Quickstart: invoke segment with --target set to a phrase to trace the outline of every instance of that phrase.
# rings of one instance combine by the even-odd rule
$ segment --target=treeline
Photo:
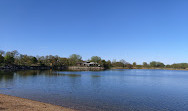
[[[0,66],[11,66],[15,65],[20,66],[43,66],[58,67],[71,66],[75,66],[80,62],[84,62],[84,61],[80,55],[74,54],[70,55],[68,58],[62,57],[57,56],[59,55],[52,56],[54,55],[40,56],[32,56],[24,54],[20,54],[18,51],[14,50],[15,51],[10,51],[6,52],[2,50],[0,50]],[[99,63],[101,67],[110,68],[111,66],[111,61],[107,61],[97,56],[94,56],[88,61],[95,62]]]
[[[80,55],[74,54],[70,55],[68,58],[50,55],[44,56],[30,56],[25,54],[21,54],[17,51],[15,50],[6,52],[2,50],[0,50],[0,66],[8,66],[12,65],[25,66],[46,66],[55,67],[72,66],[76,66],[78,62],[84,62],[84,61]],[[142,65],[137,65],[136,61],[132,64],[129,63],[124,60],[123,59],[119,61],[113,60],[113,61],[101,59],[101,57],[96,56],[92,56],[88,61],[93,62],[97,62],[101,67],[105,67],[106,69],[111,68],[122,68],[133,69],[151,68],[171,68],[180,69],[184,69],[188,68],[188,63],[183,63],[168,65],[163,64],[165,63],[153,61],[149,63],[145,62],[144,61]]]
[[[136,69],[141,69],[145,68],[149,69],[158,68],[164,68],[169,69],[167,68],[176,69],[188,69],[188,63],[176,63],[169,65],[170,64],[166,65],[164,63],[160,62],[153,61],[148,64],[147,62],[143,62],[143,64],[141,65],[137,65],[135,61],[133,64],[133,68]]]

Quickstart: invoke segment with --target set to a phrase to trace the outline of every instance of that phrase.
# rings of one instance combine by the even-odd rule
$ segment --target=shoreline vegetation
[[[6,95],[2,94],[0,94],[0,110],[9,111],[77,111],[72,109],[62,107],[60,106],[50,104],[36,101],[31,100],[17,97],[13,96]]]
[[[40,56],[31,56],[24,54],[17,53],[19,52],[15,50],[13,51],[8,51],[6,52],[2,50],[0,50],[0,70],[46,70],[50,69],[61,70],[83,71],[96,71],[108,69],[157,69],[176,70],[188,70],[188,63],[176,63],[169,65],[170,64],[165,65],[165,64],[161,62],[153,61],[149,63],[145,62],[144,61],[142,65],[139,65],[135,62],[131,64],[123,59],[117,61],[114,59],[113,61],[101,59],[101,57],[97,56],[92,56],[90,59],[86,60],[82,60],[82,58],[80,55],[74,54],[70,55],[68,58],[64,57],[59,57],[58,55],[52,56],[54,55]],[[94,66],[82,66],[78,65],[78,64],[86,62],[90,62],[94,64]]]
[[[176,68],[131,68],[134,69],[144,69],[142,70],[146,69],[147,71],[147,69],[156,70],[177,70],[188,71],[187,67],[186,69]],[[113,67],[110,69],[129,69],[127,68],[117,67]]]

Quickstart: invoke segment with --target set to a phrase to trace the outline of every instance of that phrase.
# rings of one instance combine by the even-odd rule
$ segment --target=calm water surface
[[[188,110],[188,71],[179,71],[157,70],[106,70],[108,71],[90,72],[89,71],[83,72],[54,71],[27,71],[5,72],[0,72],[0,93],[5,94],[21,97],[44,102],[81,110],[82,111],[150,111],[154,110],[173,111],[184,111]]]

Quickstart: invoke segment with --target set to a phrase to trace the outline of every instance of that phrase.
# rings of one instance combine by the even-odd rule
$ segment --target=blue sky
[[[18,50],[20,53],[32,55],[49,55],[47,54],[58,55],[64,57],[68,57],[69,55],[74,53],[82,55],[83,59],[87,59],[94,55],[100,56],[104,59],[117,60],[124,59],[130,63],[136,61],[137,63],[148,62],[155,60],[163,62],[167,64],[183,62],[188,62],[188,0],[0,0],[0,49],[5,51]]]

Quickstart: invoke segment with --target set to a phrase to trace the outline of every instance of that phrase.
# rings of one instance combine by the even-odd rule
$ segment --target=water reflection
[[[14,72],[4,71],[0,71],[0,81],[7,81],[12,80],[14,76]]]
[[[99,75],[92,75],[90,76],[95,78],[96,77],[102,77]]]
[[[14,77],[14,72],[4,71],[0,71],[0,90],[4,89],[2,90],[12,89],[10,88],[14,85],[13,81]]]
[[[59,74],[62,76],[75,77],[81,77],[81,75],[79,74]]]
[[[81,77],[81,74],[64,74],[56,72],[54,72],[51,70],[29,70],[25,71],[17,71],[13,72],[9,71],[0,71],[0,79],[4,78],[5,79],[13,79],[14,76],[24,77],[28,77],[33,76],[31,77],[39,76],[43,76],[41,75],[48,76],[60,76],[75,77]]]
[[[177,71],[155,70],[123,70],[112,70],[92,72],[93,71],[77,72],[62,71],[42,70],[18,71],[14,72],[0,71],[0,93],[36,100],[49,103],[63,106],[77,109],[87,111],[110,111],[139,110],[143,111],[148,110],[184,110],[188,109],[188,72],[184,71]]]

